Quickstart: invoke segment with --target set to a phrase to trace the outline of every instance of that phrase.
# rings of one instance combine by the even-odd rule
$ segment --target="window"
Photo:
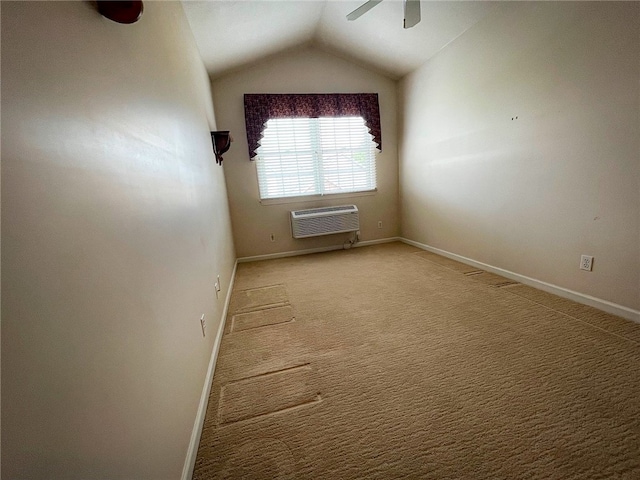
[[[275,118],[267,121],[260,144],[256,151],[258,179],[261,199],[369,191],[376,189],[375,150],[376,146],[363,118],[358,116],[341,116],[337,117],[304,118]]]
[[[261,199],[369,191],[376,189],[375,149],[382,151],[382,137],[378,99],[378,93],[348,93],[306,94],[244,94],[245,119],[249,160],[257,159],[257,165]]]

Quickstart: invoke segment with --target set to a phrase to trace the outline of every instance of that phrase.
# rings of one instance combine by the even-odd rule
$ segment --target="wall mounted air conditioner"
[[[359,231],[359,215],[358,208],[354,205],[346,205],[344,206],[328,207],[291,211],[291,225],[293,238],[302,238],[340,233]]]

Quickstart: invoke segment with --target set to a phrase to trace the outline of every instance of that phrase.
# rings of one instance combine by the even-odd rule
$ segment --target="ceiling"
[[[376,70],[394,79],[398,79],[422,65],[432,56],[484,17],[497,5],[493,2],[477,1],[421,1],[422,22],[410,29],[403,29],[403,6],[401,0],[385,0],[355,21],[346,21],[346,15],[366,1],[312,0],[211,0],[207,1],[183,1],[183,7],[209,75],[215,78],[268,56],[304,45],[311,44]]]

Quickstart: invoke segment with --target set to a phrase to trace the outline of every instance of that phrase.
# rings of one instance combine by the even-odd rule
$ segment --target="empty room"
[[[149,1],[1,1],[1,477],[8,479],[559,479],[640,479],[640,2],[335,0]]]

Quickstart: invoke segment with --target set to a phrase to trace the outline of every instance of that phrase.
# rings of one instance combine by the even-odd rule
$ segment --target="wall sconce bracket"
[[[229,131],[212,131],[211,134],[213,144],[213,148],[216,159],[216,164],[222,165],[223,158],[222,155],[229,150],[231,143],[233,140],[231,136]]]

